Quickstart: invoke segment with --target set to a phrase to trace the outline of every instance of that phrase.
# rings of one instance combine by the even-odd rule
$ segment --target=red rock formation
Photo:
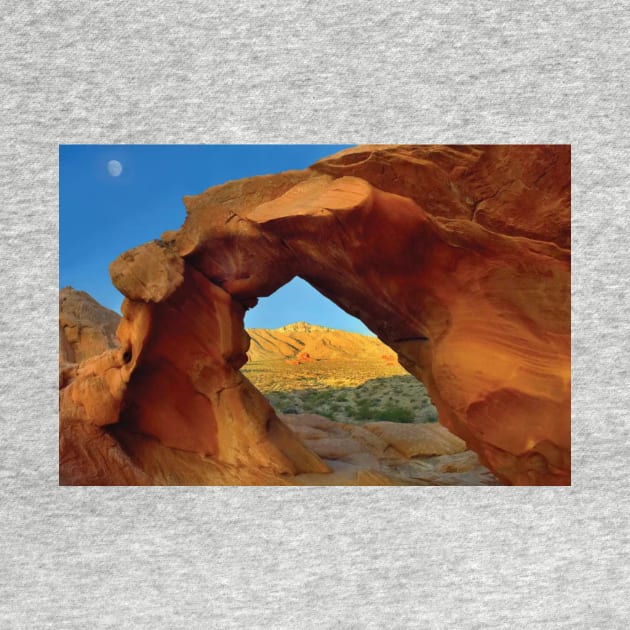
[[[100,304],[85,292],[76,290],[71,287],[65,287],[60,290],[59,299],[59,309],[60,348],[59,359],[60,363],[71,363],[80,362],[90,357],[101,353],[117,345],[115,333],[120,320],[120,316]]]
[[[314,361],[308,352],[300,352],[294,360],[286,360],[285,362],[289,365],[300,365],[306,363]]]
[[[137,477],[156,483],[272,482],[304,473],[325,473],[329,468],[277,418],[262,395],[240,374],[249,342],[243,328],[244,310],[298,275],[365,324],[398,353],[402,366],[424,382],[439,413],[441,423],[463,439],[501,480],[517,484],[570,484],[570,153],[566,146],[482,147],[372,147],[355,148],[317,163],[312,169],[228,183],[185,201],[189,215],[180,230],[123,255],[110,267],[113,282],[126,297],[118,335],[122,348],[82,364],[61,393],[62,479],[81,483],[80,434],[65,429],[84,421],[103,432],[96,452],[119,449],[110,474],[116,484],[131,464]]]
[[[552,145],[402,146],[363,145],[324,159],[313,166],[315,170],[338,177],[349,175],[362,178],[381,190],[410,198],[432,216],[448,219],[469,219],[495,232],[552,242],[566,249],[570,249],[570,146]]]

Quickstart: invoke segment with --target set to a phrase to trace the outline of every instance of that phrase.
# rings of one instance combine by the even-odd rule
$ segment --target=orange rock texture
[[[117,345],[115,333],[121,317],[114,312],[105,308],[85,292],[76,290],[71,287],[66,287],[60,290],[59,301],[60,312],[59,323],[60,338],[59,343],[59,363],[76,363],[103,352]]]
[[[244,312],[298,274],[340,307],[359,318],[398,354],[399,362],[426,385],[443,425],[463,440],[501,481],[512,484],[570,484],[570,150],[568,146],[372,146],[356,147],[320,161],[308,169],[231,182],[185,199],[188,215],[182,228],[122,255],[110,267],[112,281],[126,297],[117,334],[121,347],[85,361],[62,383],[60,409],[60,475],[63,483],[299,483],[298,477],[334,475],[327,458],[319,456],[276,416],[265,399],[238,370],[246,360],[248,338],[243,326]],[[376,472],[365,483],[386,483]],[[375,429],[371,435],[383,439],[385,429]]]

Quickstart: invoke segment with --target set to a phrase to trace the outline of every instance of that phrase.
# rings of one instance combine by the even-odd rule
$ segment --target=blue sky
[[[336,152],[349,145],[61,145],[59,149],[60,285],[86,291],[108,308],[119,312],[122,297],[109,280],[108,266],[121,252],[158,237],[163,231],[179,228],[186,217],[181,197],[200,193],[210,187],[230,180],[306,167],[325,156]],[[267,298],[261,299],[259,305],[247,313],[246,326],[273,328],[297,321],[303,321],[358,332],[368,332],[362,323],[342,311],[302,280],[296,279]],[[118,162],[123,170],[117,176]]]

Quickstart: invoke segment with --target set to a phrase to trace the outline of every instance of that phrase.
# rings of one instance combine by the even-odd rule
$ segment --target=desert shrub
[[[432,404],[422,410],[420,414],[420,418],[422,422],[428,423],[437,422],[438,420],[438,415],[437,410]]]
[[[363,399],[358,401],[353,411],[352,416],[357,419],[362,420],[368,420],[374,418],[376,411],[373,406],[371,401]]]
[[[414,418],[413,412],[408,408],[400,406],[388,406],[383,409],[378,411],[377,414],[378,419],[392,422],[407,423],[413,422]]]

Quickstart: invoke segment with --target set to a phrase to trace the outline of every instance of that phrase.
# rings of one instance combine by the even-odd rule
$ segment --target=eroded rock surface
[[[65,287],[60,290],[59,297],[59,359],[60,363],[77,363],[117,346],[116,330],[121,318],[118,314],[104,307],[88,294],[82,291],[78,291],[70,287]]]
[[[344,484],[374,483],[378,478],[383,485],[495,485],[501,483],[480,463],[476,454],[466,449],[466,444],[443,427],[435,424],[402,424],[390,422],[367,423],[362,426],[334,422],[316,414],[281,415],[281,418],[300,438],[306,445],[329,465],[333,473],[326,476],[307,474],[297,476],[296,482],[300,484]]]
[[[243,312],[298,274],[346,311],[360,318],[380,339],[396,351],[401,364],[425,384],[439,412],[440,422],[465,442],[501,481],[516,484],[570,484],[570,152],[563,146],[482,147],[413,147],[371,146],[352,149],[319,162],[311,169],[232,182],[185,200],[188,216],[181,229],[123,255],[110,267],[113,282],[126,297],[118,333],[121,347],[79,365],[61,391],[61,479],[68,483],[118,483],[130,478],[149,483],[268,483],[335,482],[334,451],[358,442],[354,434],[318,444],[329,457],[314,452],[308,439],[289,429],[239,370],[247,358],[248,339],[243,327]],[[351,479],[358,483],[389,483],[376,455],[370,451],[358,475],[355,461]],[[391,438],[366,429],[371,435],[392,445]],[[88,432],[75,430],[79,422],[90,424]],[[99,471],[82,477],[82,469]]]

